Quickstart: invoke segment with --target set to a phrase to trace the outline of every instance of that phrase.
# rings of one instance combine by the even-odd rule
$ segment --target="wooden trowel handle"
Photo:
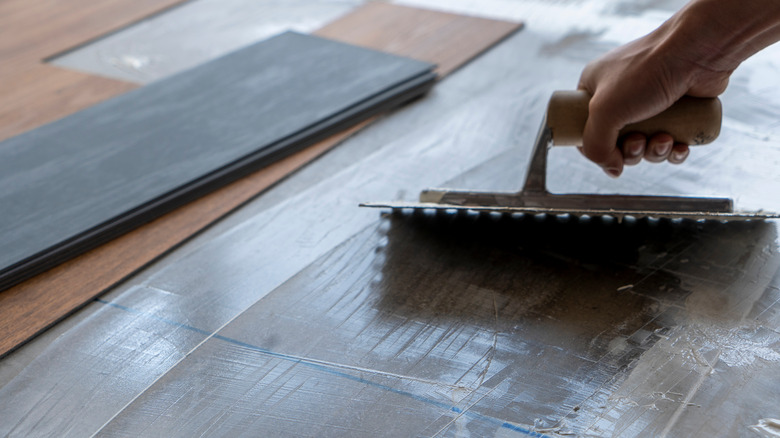
[[[661,132],[669,133],[677,142],[693,145],[707,144],[713,141],[720,133],[722,113],[720,100],[716,98],[700,98],[684,96],[668,109],[652,118],[626,126],[619,134],[622,135],[633,132],[639,132],[649,136]],[[553,93],[547,108],[547,126],[551,128],[554,145],[582,145],[582,134],[588,115],[590,96],[586,91],[579,90],[575,91],[557,91]]]

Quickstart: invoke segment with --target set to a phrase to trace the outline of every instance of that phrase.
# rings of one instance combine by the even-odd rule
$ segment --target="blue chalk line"
[[[201,329],[193,326],[157,316],[140,310],[98,298],[97,302],[131,313],[144,316],[169,325],[207,336],[269,356],[302,365],[336,376],[389,392],[411,398],[417,401],[459,414],[498,425],[502,428],[514,431],[534,438],[550,438],[546,435],[496,418],[471,411],[464,411],[460,408],[392,387],[349,374],[324,364],[304,360],[300,358],[276,352],[251,344]]]

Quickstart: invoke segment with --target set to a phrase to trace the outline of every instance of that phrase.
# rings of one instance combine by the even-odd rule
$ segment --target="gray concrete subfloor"
[[[525,221],[510,223],[471,218],[384,217],[355,205],[364,200],[411,199],[425,186],[516,189],[549,92],[574,86],[586,61],[655,27],[681,2],[414,0],[414,4],[526,21],[527,28],[440,84],[428,97],[391,114],[0,362],[0,434],[15,436],[191,436],[195,435],[306,436],[773,436],[780,400],[780,261],[777,223],[697,224]],[[606,178],[570,150],[554,151],[549,180],[555,190],[720,195],[735,197],[740,207],[780,210],[780,181],[778,47],[773,47],[747,62],[735,74],[724,101],[724,131],[717,143],[693,154],[686,166],[637,166],[617,182]],[[186,68],[290,25],[308,31],[360,2],[213,2],[202,0],[189,3],[56,61],[143,82]]]

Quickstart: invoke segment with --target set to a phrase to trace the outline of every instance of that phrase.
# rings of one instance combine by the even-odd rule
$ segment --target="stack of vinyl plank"
[[[424,93],[435,81],[432,64],[289,31],[177,75],[136,90],[0,143],[0,206],[0,242],[0,289],[11,286],[152,220],[169,211],[386,109]]]

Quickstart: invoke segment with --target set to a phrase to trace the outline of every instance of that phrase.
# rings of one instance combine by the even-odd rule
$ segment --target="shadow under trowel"
[[[390,215],[386,252],[382,268],[378,306],[381,310],[434,325],[470,324],[509,334],[522,332],[522,342],[535,342],[566,349],[579,356],[597,359],[613,350],[615,338],[626,338],[642,348],[620,360],[622,366],[650,346],[653,331],[662,331],[679,321],[676,314],[690,294],[691,280],[710,281],[697,276],[701,263],[678,264],[681,253],[702,254],[706,258],[710,247],[716,247],[721,260],[749,260],[762,255],[763,247],[755,242],[774,243],[778,234],[774,225],[760,222],[723,224],[715,223],[637,221],[630,223],[528,217],[518,218],[415,213]],[[729,290],[728,284],[715,282],[715,289]],[[730,266],[737,273],[746,274],[740,266]],[[754,281],[737,275],[732,281]],[[779,270],[776,259],[770,269]]]

